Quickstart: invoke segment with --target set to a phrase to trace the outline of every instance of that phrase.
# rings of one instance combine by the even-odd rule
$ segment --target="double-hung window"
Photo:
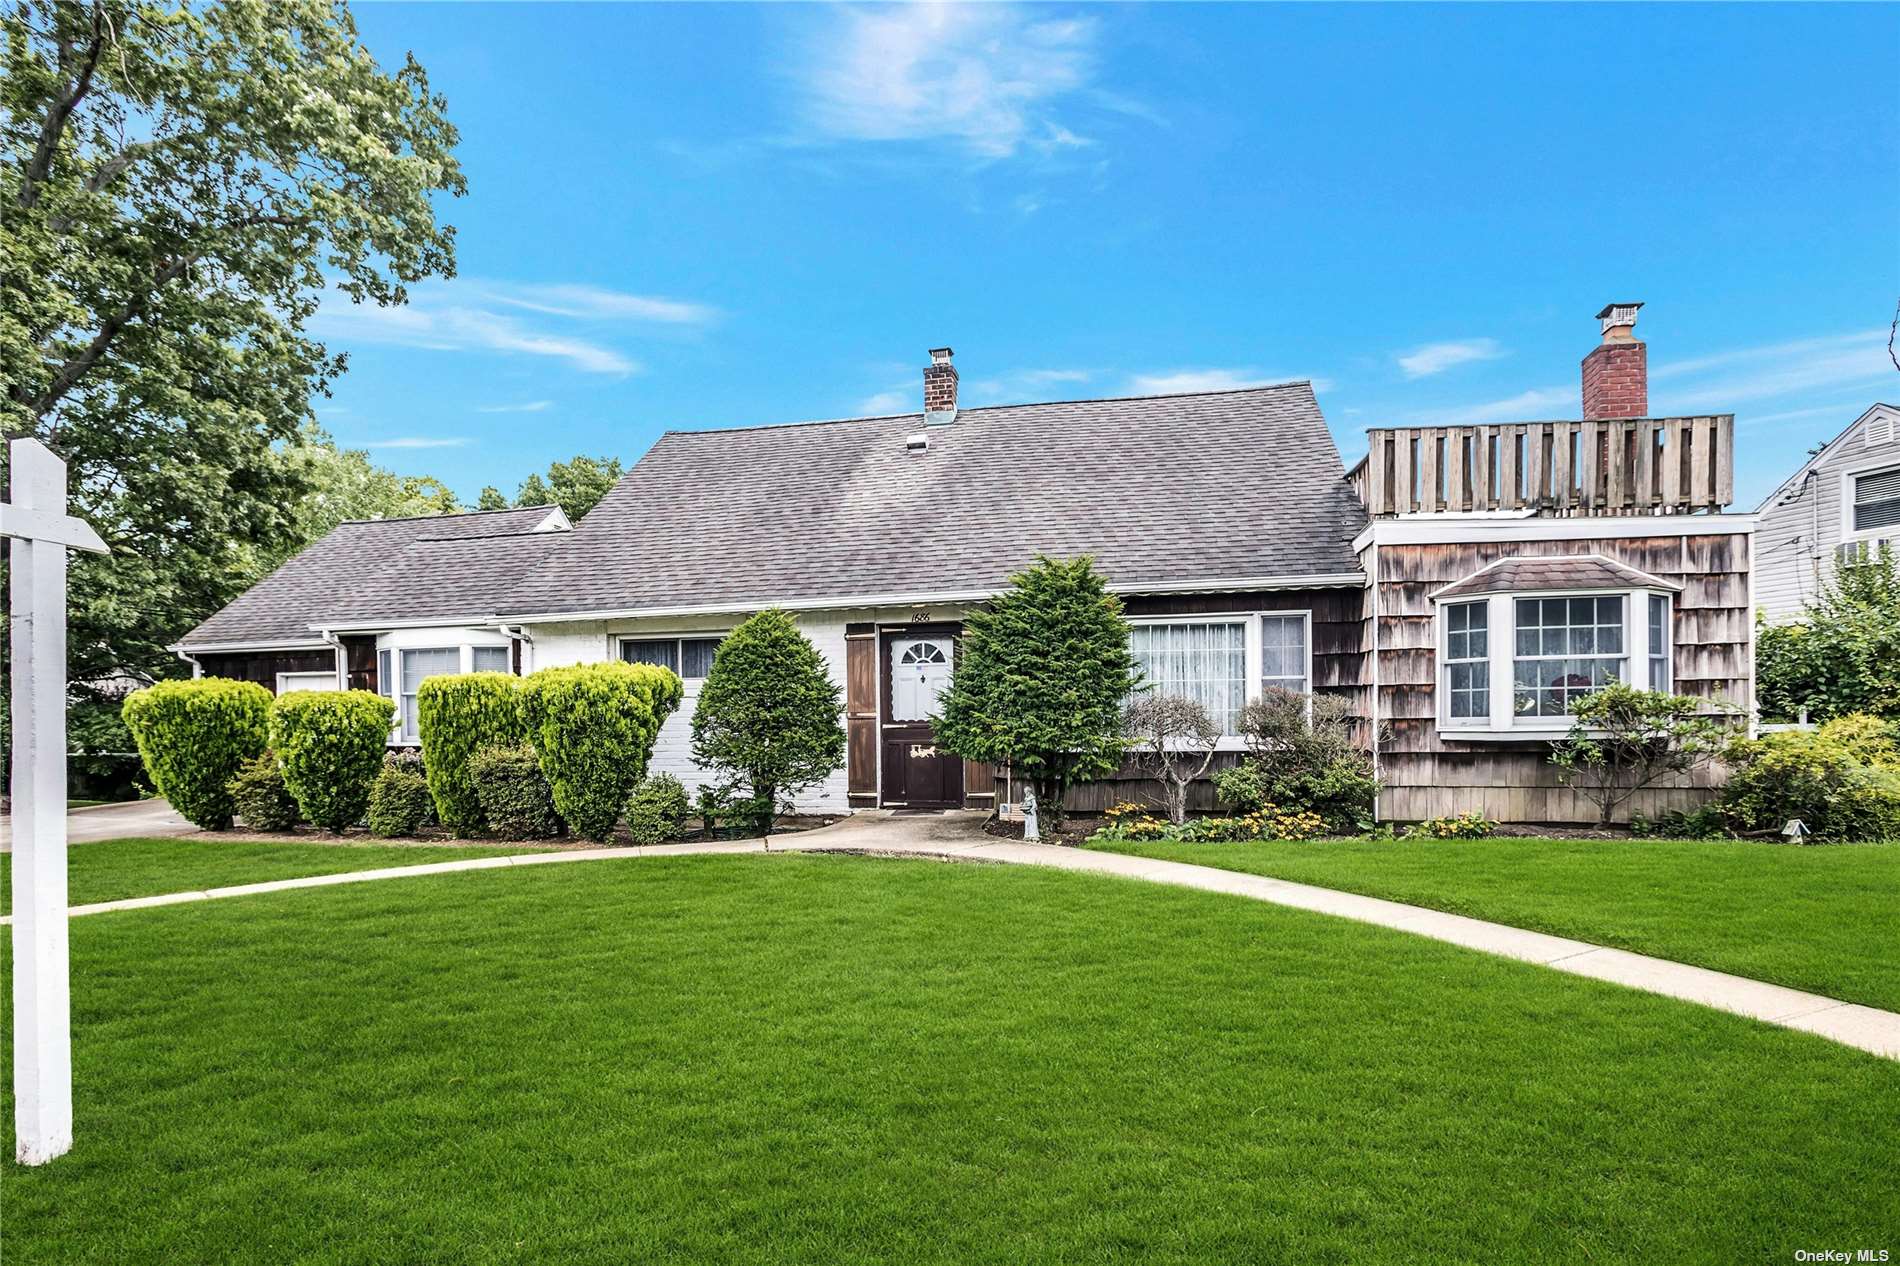
[[[718,637],[674,637],[659,638],[623,638],[620,643],[620,656],[629,663],[664,666],[686,680],[704,679],[710,671],[715,650],[722,639]]]
[[[1877,531],[1900,524],[1900,467],[1852,476],[1853,497],[1850,528],[1856,533]]]
[[[417,722],[417,692],[421,682],[431,676],[456,674],[462,671],[460,647],[404,649],[400,651],[399,739],[409,744],[419,741]]]
[[[1649,594],[1647,599],[1648,611],[1648,688],[1653,691],[1670,691],[1672,678],[1671,669],[1672,650],[1670,610],[1670,601],[1665,595]]]
[[[1488,722],[1490,705],[1488,601],[1451,603],[1444,610],[1446,634],[1445,640],[1447,705],[1448,717],[1455,722]]]
[[[1240,714],[1247,702],[1269,687],[1304,693],[1310,692],[1310,654],[1308,621],[1305,613],[1263,613],[1135,621],[1131,627],[1130,648],[1144,681],[1143,688],[1160,694],[1185,697],[1203,705],[1224,736],[1240,734]]]

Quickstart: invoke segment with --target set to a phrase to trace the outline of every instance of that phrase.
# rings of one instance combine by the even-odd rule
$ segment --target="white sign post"
[[[66,549],[108,550],[89,524],[67,515],[65,462],[35,439],[15,439],[9,443],[11,501],[0,505],[0,535],[10,539],[10,555],[14,1073],[17,1160],[24,1165],[41,1165],[67,1152],[72,1144],[70,981],[68,946],[66,827]]]

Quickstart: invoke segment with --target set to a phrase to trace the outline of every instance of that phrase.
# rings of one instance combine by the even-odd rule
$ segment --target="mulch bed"
[[[631,846],[636,844],[624,830],[617,830],[613,839],[602,842],[571,838],[515,840],[486,836],[456,837],[438,827],[426,828],[416,836],[389,838],[373,835],[365,827],[354,827],[339,835],[312,827],[301,827],[285,832],[252,831],[240,824],[225,832],[197,831],[181,837],[211,841],[236,839],[303,844],[342,846],[370,845],[395,847],[414,846],[449,847],[518,847],[566,851],[584,851],[601,848]],[[840,820],[835,816],[791,816],[779,819],[772,828],[774,836],[809,830]],[[702,831],[692,831],[674,842],[698,842],[707,838]],[[730,835],[722,830],[716,838],[723,840],[757,838],[749,835]]]

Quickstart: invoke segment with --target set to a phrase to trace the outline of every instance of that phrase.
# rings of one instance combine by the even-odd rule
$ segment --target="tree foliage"
[[[578,523],[611,489],[623,473],[619,458],[578,455],[568,461],[551,463],[545,476],[532,473],[520,484],[513,505],[522,507],[552,504],[560,507],[570,521]],[[492,489],[483,489],[484,498],[489,501],[499,500],[501,494]],[[498,505],[486,505],[482,508],[502,508]],[[493,499],[486,495],[494,491]]]
[[[1039,556],[1033,565],[1012,577],[1008,590],[966,620],[950,685],[941,698],[942,715],[934,723],[939,744],[967,760],[1011,763],[1018,777],[1032,782],[1044,817],[1059,826],[1066,791],[1073,782],[1114,772],[1128,744],[1121,730],[1122,705],[1139,681],[1119,600],[1107,591],[1088,556],[1065,561]]]
[[[516,746],[526,740],[520,705],[520,679],[503,671],[433,676],[424,680],[417,689],[417,719],[428,783],[442,825],[454,834],[465,834],[485,825],[479,793],[469,763],[483,748]]]
[[[262,551],[253,572],[260,575],[274,568],[345,521],[426,516],[458,512],[461,508],[452,490],[432,476],[402,476],[374,464],[365,450],[339,449],[326,434],[312,424],[301,428],[297,442],[282,449],[282,460],[302,492],[289,506],[290,527],[280,547]]]
[[[132,692],[123,702],[123,719],[137,745],[152,784],[181,815],[206,830],[221,830],[230,827],[234,809],[230,784],[244,765],[258,757],[267,747],[267,716],[272,703],[269,691],[253,683],[216,678],[163,682]]]
[[[1664,778],[1685,774],[1715,759],[1734,734],[1726,716],[1707,713],[1704,701],[1635,688],[1625,683],[1614,682],[1571,703],[1572,730],[1554,746],[1549,760],[1557,767],[1559,780],[1599,807],[1601,825],[1610,825],[1618,808],[1641,791],[1658,785]]]
[[[453,271],[453,230],[437,222],[431,195],[463,189],[443,104],[414,60],[387,74],[362,46],[346,8],[316,0],[235,0],[182,7],[117,0],[22,0],[0,15],[5,61],[0,86],[0,360],[0,415],[7,435],[36,434],[68,459],[75,511],[94,524],[114,552],[73,559],[69,605],[72,676],[81,695],[119,672],[152,679],[182,670],[165,646],[244,589],[296,536],[295,510],[307,479],[281,452],[311,416],[307,401],[345,367],[306,331],[326,284],[341,301],[401,303],[408,282]]]
[[[663,667],[613,661],[538,670],[525,678],[520,689],[524,724],[560,816],[582,837],[602,841],[610,837],[633,788],[644,777],[655,737],[682,698],[683,686],[677,675]]]
[[[283,769],[285,784],[307,820],[337,834],[364,818],[372,783],[383,767],[395,706],[392,700],[366,690],[300,691],[277,697],[270,710],[270,742]]]
[[[1183,696],[1143,693],[1128,704],[1123,717],[1123,729],[1140,750],[1142,763],[1163,787],[1169,821],[1177,826],[1186,822],[1189,786],[1206,773],[1214,758],[1221,729],[1201,703]]]
[[[747,619],[719,644],[707,678],[700,688],[692,725],[694,759],[702,766],[722,772],[750,790],[762,830],[768,834],[783,797],[815,784],[843,766],[846,750],[840,690],[818,652],[785,611],[770,608]]]
[[[1855,712],[1900,719],[1900,579],[1893,554],[1884,548],[1861,561],[1842,563],[1798,623],[1781,626],[1762,625],[1756,632],[1757,703],[1764,718],[1793,720],[1805,710],[1812,721],[1823,721]]]

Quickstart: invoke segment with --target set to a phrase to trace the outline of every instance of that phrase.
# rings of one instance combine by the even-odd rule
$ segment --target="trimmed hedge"
[[[629,802],[626,813],[629,833],[635,844],[655,844],[679,838],[683,833],[683,826],[689,807],[687,795],[681,781],[669,774],[662,773],[648,777],[639,784]]]
[[[554,805],[552,796],[533,749],[525,744],[485,749],[471,757],[468,772],[479,796],[482,812],[493,834],[505,839],[530,839],[553,838],[564,834],[566,827]]]
[[[299,691],[278,698],[270,711],[270,743],[278,754],[287,786],[308,821],[337,833],[364,818],[372,782],[383,764],[395,705],[391,700],[364,690],[345,691]]]
[[[1867,714],[1851,714],[1830,720],[1814,731],[1782,731],[1732,743],[1726,754],[1732,774],[1715,804],[1733,828],[1745,834],[1778,832],[1790,819],[1802,819],[1813,842],[1900,840],[1900,729]]]
[[[683,696],[681,679],[665,667],[614,662],[543,669],[524,678],[521,693],[523,719],[558,812],[579,835],[596,841],[609,838],[632,789],[644,775],[655,737]]]
[[[519,705],[520,679],[508,673],[484,672],[430,677],[421,683],[417,692],[418,727],[428,773],[428,785],[442,825],[458,836],[480,828],[485,822],[477,789],[468,768],[471,757],[485,748],[517,745],[525,739]]]
[[[294,827],[298,819],[298,805],[286,788],[281,769],[274,753],[268,750],[242,767],[228,786],[236,811],[248,828],[263,831],[287,831]]]
[[[428,782],[420,772],[402,762],[387,760],[370,787],[367,815],[368,827],[372,834],[385,838],[413,837],[427,820],[434,806]]]
[[[261,755],[267,747],[267,720],[272,701],[270,692],[258,684],[218,678],[161,682],[132,692],[125,701],[120,713],[132,734],[153,787],[182,815],[203,829],[222,830],[230,827],[235,809],[229,785],[243,766]]]

